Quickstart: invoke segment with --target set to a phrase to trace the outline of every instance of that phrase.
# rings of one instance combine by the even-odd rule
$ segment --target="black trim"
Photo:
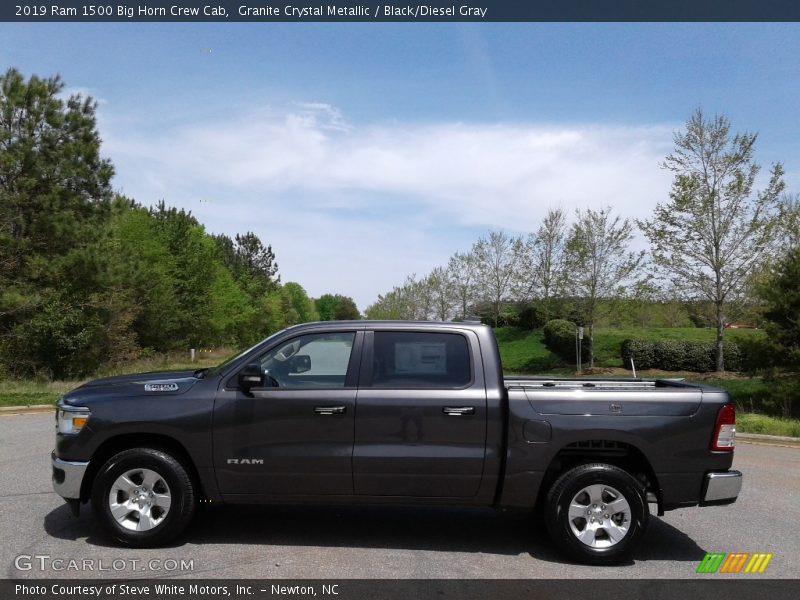
[[[438,391],[454,391],[471,389],[475,384],[475,367],[472,354],[473,348],[467,333],[462,330],[440,330],[418,329],[382,329],[366,330],[366,343],[364,357],[361,364],[365,365],[359,383],[359,388],[367,388],[378,390],[395,391],[402,390],[413,391],[417,390]],[[469,361],[470,379],[465,385],[456,387],[444,387],[438,386],[434,387],[418,386],[377,387],[372,385],[372,362],[374,354],[374,333],[414,333],[444,335],[459,335],[464,339],[467,349],[467,357]]]

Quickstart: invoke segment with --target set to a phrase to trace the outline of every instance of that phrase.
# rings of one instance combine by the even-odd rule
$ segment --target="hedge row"
[[[639,339],[626,339],[621,346],[621,354],[624,366],[630,369],[632,357],[637,369],[659,369],[671,371],[708,372],[716,370],[716,343],[669,340],[660,340],[656,341]],[[743,365],[742,352],[738,344],[731,342],[725,342],[723,348],[725,370],[732,371],[741,371]]]
[[[574,360],[576,355],[576,330],[577,326],[572,322],[564,319],[554,319],[546,323],[543,329],[544,338],[544,342],[548,349],[552,352],[566,359]],[[588,359],[589,340],[584,338],[582,346],[583,359]]]

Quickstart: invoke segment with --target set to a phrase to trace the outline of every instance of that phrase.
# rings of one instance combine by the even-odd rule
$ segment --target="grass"
[[[800,420],[772,417],[760,414],[748,413],[737,413],[737,431],[741,432],[793,437],[800,437]]]
[[[526,374],[552,370],[562,362],[545,347],[541,330],[532,331],[513,328],[497,328],[495,332],[504,369],[509,374]]]
[[[29,406],[55,403],[59,397],[90,379],[135,373],[163,371],[191,370],[215,366],[234,353],[229,348],[208,352],[201,352],[194,363],[190,362],[189,357],[184,354],[163,354],[140,359],[119,367],[103,370],[94,376],[80,380],[49,381],[12,380],[0,382],[0,406]]]

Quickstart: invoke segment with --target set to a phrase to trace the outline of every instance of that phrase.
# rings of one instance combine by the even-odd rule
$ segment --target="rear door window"
[[[466,387],[472,380],[471,364],[467,339],[462,335],[455,333],[409,332],[391,332],[375,331],[374,338],[372,368],[372,387],[387,388],[425,388],[452,389]]]

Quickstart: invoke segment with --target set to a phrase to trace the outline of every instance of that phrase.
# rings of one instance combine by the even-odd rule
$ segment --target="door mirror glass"
[[[241,388],[246,391],[253,387],[263,387],[264,383],[264,377],[260,363],[247,364],[238,376],[238,383]]]
[[[311,370],[311,357],[308,355],[294,355],[289,360],[289,373],[294,374],[306,373]]]

